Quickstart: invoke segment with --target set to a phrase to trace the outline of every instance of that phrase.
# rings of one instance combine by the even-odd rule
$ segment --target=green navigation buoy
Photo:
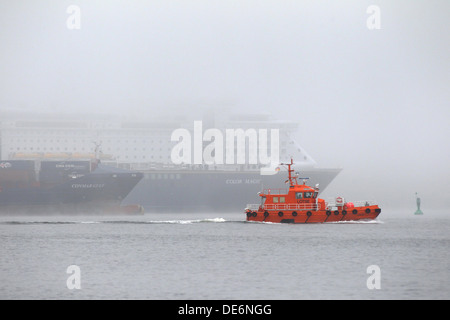
[[[420,209],[421,200],[417,195],[417,191],[416,193],[416,197],[417,209],[415,213],[413,214],[418,215],[423,215],[423,213]]]

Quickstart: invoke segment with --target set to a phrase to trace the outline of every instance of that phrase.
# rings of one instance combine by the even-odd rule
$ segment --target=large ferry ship
[[[230,163],[208,164],[204,160],[178,163],[173,162],[173,149],[179,142],[173,139],[174,130],[182,129],[192,134],[192,148],[198,141],[196,123],[201,122],[200,143],[201,150],[207,149],[208,144],[201,137],[209,128],[224,133],[231,129],[253,130],[258,133],[266,132],[267,155],[273,154],[270,131],[277,130],[279,162],[284,162],[293,157],[298,160],[294,169],[301,172],[302,176],[308,177],[311,183],[320,184],[322,192],[341,170],[340,168],[320,168],[309,154],[292,137],[299,127],[296,121],[275,119],[269,114],[244,114],[218,111],[204,113],[200,116],[175,112],[170,115],[148,118],[142,117],[103,115],[79,115],[35,114],[12,112],[2,115],[0,135],[0,158],[4,161],[33,160],[44,157],[50,157],[54,154],[64,154],[73,162],[85,152],[94,152],[96,140],[101,146],[99,157],[104,165],[117,170],[129,170],[142,173],[143,177],[123,200],[122,205],[140,205],[148,212],[229,211],[239,212],[246,201],[267,186],[281,188],[279,174],[275,171],[271,174],[262,174],[266,164],[249,162],[250,146],[247,142],[243,147],[236,144],[231,146],[235,160],[239,152],[245,156],[244,164],[236,161]]]

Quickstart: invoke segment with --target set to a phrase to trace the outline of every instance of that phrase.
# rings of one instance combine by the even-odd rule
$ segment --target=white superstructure
[[[137,118],[107,115],[63,114],[18,112],[0,112],[0,156],[1,160],[22,159],[41,157],[81,158],[94,154],[96,144],[100,143],[104,161],[115,163],[119,166],[125,166],[137,168],[155,165],[171,165],[171,151],[176,142],[171,142],[171,135],[174,130],[180,128],[193,129],[194,120],[202,120],[204,129],[215,127],[220,130],[231,129],[279,129],[280,149],[280,162],[287,161],[293,156],[302,166],[314,166],[315,162],[292,138],[293,133],[297,130],[299,123],[274,119],[270,114],[208,114],[200,117],[175,115],[150,119],[146,118]],[[257,166],[247,165],[245,169],[257,169]]]

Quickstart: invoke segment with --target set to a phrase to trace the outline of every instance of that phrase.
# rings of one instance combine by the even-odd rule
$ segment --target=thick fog
[[[325,197],[339,195],[352,199],[375,199],[385,208],[403,208],[415,212],[415,191],[422,197],[422,211],[450,207],[450,150],[449,146],[450,128],[450,4],[449,0],[387,1],[281,1],[215,0],[145,1],[80,1],[16,1],[0,2],[0,110],[7,110],[129,114],[142,118],[150,118],[158,114],[184,111],[194,113],[203,108],[229,108],[241,112],[266,112],[281,120],[289,119],[300,123],[296,141],[317,161],[319,167],[343,167],[342,171],[324,193]],[[372,5],[379,9],[379,16],[367,8]],[[73,4],[79,13],[69,9]]]

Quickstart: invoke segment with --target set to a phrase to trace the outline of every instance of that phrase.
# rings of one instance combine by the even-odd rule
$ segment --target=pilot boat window
[[[273,203],[278,203],[279,202],[278,199],[279,201],[278,197],[273,197]]]
[[[265,203],[266,199],[266,197],[264,196],[262,197],[261,198],[261,205],[263,205]]]
[[[296,199],[302,199],[303,195],[303,193],[301,192],[296,192]]]
[[[285,197],[280,197],[279,202],[281,203],[285,203]]]
[[[305,198],[311,198],[313,196],[313,192],[305,192],[304,195]]]
[[[314,192],[314,198],[317,198],[318,194],[318,192]]]

